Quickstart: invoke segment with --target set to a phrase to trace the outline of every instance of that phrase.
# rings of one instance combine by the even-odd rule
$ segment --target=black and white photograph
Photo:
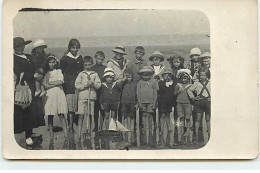
[[[197,149],[206,145],[211,135],[210,123],[211,118],[210,65],[211,56],[210,49],[210,30],[209,21],[206,15],[199,11],[153,10],[60,10],[34,9],[21,9],[13,20],[14,32],[13,44],[14,56],[14,134],[18,145],[29,150],[137,150],[179,149],[184,150]]]

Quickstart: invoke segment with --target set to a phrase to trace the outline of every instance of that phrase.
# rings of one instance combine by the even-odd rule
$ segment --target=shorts
[[[77,102],[75,94],[67,94],[66,97],[67,105],[69,113],[70,112],[75,112],[76,110],[76,100]]]
[[[137,104],[133,103],[122,103],[121,106],[121,112],[123,116],[132,117],[136,116],[135,115],[135,105]]]
[[[111,111],[109,110],[114,111],[115,111],[119,109],[119,102],[115,102],[117,103],[104,103],[102,104],[104,108],[105,111]]]
[[[143,103],[141,104],[142,106],[141,111],[144,112],[148,113],[152,113],[155,111],[152,109],[152,105],[154,104],[150,103]]]
[[[210,114],[211,110],[211,102],[207,100],[196,100],[194,103],[194,112],[197,113],[201,113],[205,112],[205,114]]]
[[[169,102],[159,102],[158,107],[160,113],[168,113],[172,112],[172,110],[173,104]]]
[[[189,103],[177,103],[176,110],[177,108],[177,113],[178,117],[186,117],[184,118],[189,119],[191,116],[192,109],[192,105]]]
[[[88,108],[88,101],[86,100],[87,101],[83,100],[79,100],[78,103],[78,112],[77,110],[76,114],[87,114]],[[90,115],[94,115],[94,100],[90,100]]]

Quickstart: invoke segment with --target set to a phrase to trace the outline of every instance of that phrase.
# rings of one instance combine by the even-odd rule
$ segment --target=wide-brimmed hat
[[[151,73],[151,75],[154,74],[154,71],[151,66],[145,66],[138,71],[138,75],[140,75],[146,72]]]
[[[111,51],[115,52],[120,53],[124,55],[126,55],[125,51],[125,47],[119,45],[117,46]]]
[[[211,57],[211,56],[210,52],[204,52],[204,53],[200,55],[201,60],[202,59],[206,57],[212,58]]]
[[[25,41],[24,38],[20,37],[15,37],[13,40],[13,48],[16,48],[22,45],[26,45],[32,42],[33,41],[29,40]]]
[[[201,50],[198,48],[193,48],[192,50],[191,48],[190,55],[201,55]]]
[[[153,52],[151,56],[149,58],[150,62],[151,61],[156,57],[160,58],[161,62],[164,61],[164,56],[162,55],[163,54],[158,51],[154,51],[156,52]]]
[[[37,40],[33,43],[33,49],[38,47],[43,46],[46,48],[47,48],[47,46],[45,42],[43,41],[45,40],[39,39]]]
[[[191,72],[189,69],[180,69],[179,71],[178,69],[177,75],[176,75],[178,79],[180,76],[180,74],[184,73],[188,75],[190,78],[191,79],[192,79]]]
[[[110,76],[114,77],[115,75],[114,70],[111,68],[105,68],[103,77]]]
[[[165,68],[162,73],[162,75],[166,74],[170,74],[173,75],[173,70],[170,68]]]

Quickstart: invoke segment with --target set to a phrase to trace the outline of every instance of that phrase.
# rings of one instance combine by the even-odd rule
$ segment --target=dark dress
[[[35,91],[34,67],[30,55],[26,54],[27,59],[14,55],[14,72],[17,77],[16,84],[19,82],[21,73],[24,72],[24,76],[22,81],[21,84],[24,85],[24,81],[26,81],[30,88],[32,92],[32,101],[31,105],[27,108],[23,110],[18,106],[14,104],[14,132],[15,134],[24,132],[25,130],[29,130],[40,126],[44,126],[45,124],[44,118],[42,110],[44,109],[41,106],[41,110],[37,109],[37,105],[39,105],[38,103],[42,101],[38,99],[35,99],[34,95]]]

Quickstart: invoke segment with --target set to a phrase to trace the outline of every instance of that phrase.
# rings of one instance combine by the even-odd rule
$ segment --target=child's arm
[[[95,73],[94,86],[95,89],[99,89],[101,86],[101,82],[99,77],[97,73]]]
[[[104,111],[103,102],[103,98],[104,100],[103,95],[103,87],[101,85],[101,91],[99,99],[99,103],[102,111],[103,109]]]
[[[153,94],[154,98],[153,102],[153,106],[155,109],[157,104],[155,103],[157,103],[158,93],[159,88],[158,83],[159,82],[155,82],[153,89]]]
[[[79,90],[80,91],[84,90],[85,89],[85,85],[82,84],[82,80],[81,79],[82,77],[80,72],[75,81],[75,88]]]
[[[174,93],[174,97],[175,96],[179,95],[182,91],[178,83],[175,87]]]
[[[187,91],[187,93],[191,100],[192,99],[194,101],[196,99],[193,93],[195,91],[196,87],[196,83],[195,83],[190,87],[189,88]]]
[[[137,83],[136,94],[137,100],[139,108],[141,108],[141,96],[140,98],[141,94],[141,87],[140,82]]]
[[[49,73],[47,73],[44,78],[43,81],[43,85],[45,90],[48,90],[55,87],[57,86],[53,84],[49,84],[49,77],[50,77]]]

